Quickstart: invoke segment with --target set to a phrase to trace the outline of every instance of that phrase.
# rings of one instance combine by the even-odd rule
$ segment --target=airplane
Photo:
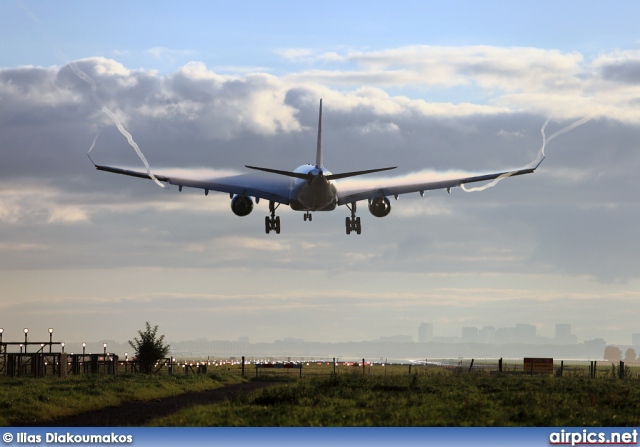
[[[312,221],[312,212],[321,211],[332,211],[338,206],[346,205],[352,215],[345,219],[346,234],[362,234],[361,218],[356,216],[357,202],[366,200],[371,215],[381,218],[387,216],[391,210],[390,195],[397,200],[399,195],[417,192],[424,197],[424,191],[446,189],[450,194],[451,188],[460,187],[468,183],[480,182],[533,173],[543,161],[544,155],[534,167],[460,178],[447,179],[407,184],[400,183],[390,186],[369,186],[346,190],[341,190],[336,180],[395,169],[395,166],[334,174],[324,167],[322,148],[322,99],[320,99],[316,157],[315,164],[302,165],[292,171],[288,171],[245,165],[246,168],[269,174],[242,174],[218,178],[199,178],[192,176],[153,175],[158,181],[178,186],[180,192],[185,187],[204,189],[205,195],[212,191],[230,193],[232,213],[242,217],[249,215],[260,199],[269,200],[269,215],[265,217],[265,231],[268,235],[272,230],[278,235],[281,230],[280,217],[275,215],[279,205],[288,205],[293,211],[304,211],[304,221]],[[89,157],[97,170],[141,178],[152,179],[150,171],[144,172],[97,164]]]

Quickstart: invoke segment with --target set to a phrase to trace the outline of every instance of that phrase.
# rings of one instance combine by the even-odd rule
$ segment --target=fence
[[[283,360],[268,358],[208,359],[189,360],[168,358],[158,360],[151,372],[155,374],[208,374],[220,371],[247,377],[246,367],[255,368],[255,375],[285,374],[301,378],[337,374],[354,374],[377,375],[449,373],[458,374],[479,374],[532,375],[540,373],[526,367],[523,359],[438,359],[383,361],[374,361],[363,359],[353,360],[305,358],[287,358]],[[141,372],[140,364],[127,358],[123,361],[116,354],[71,354],[46,352],[45,346],[35,353],[7,353],[6,346],[0,345],[0,376],[19,377],[33,377],[82,375],[87,374],[133,374]],[[580,376],[596,378],[613,377],[635,379],[640,378],[640,363],[634,363],[581,360],[561,360],[555,359],[548,375],[563,376]]]

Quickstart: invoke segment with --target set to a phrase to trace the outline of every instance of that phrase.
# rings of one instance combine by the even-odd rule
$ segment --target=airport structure
[[[65,342],[53,342],[54,329],[49,327],[48,332],[49,337],[48,341],[29,341],[29,328],[23,328],[24,341],[16,342],[7,342],[3,340],[4,330],[0,327],[0,375],[11,377],[43,377],[49,375],[61,377],[65,377],[70,374],[95,374],[100,373],[117,374],[118,356],[107,352],[107,343],[103,344],[104,350],[102,354],[86,354],[83,346],[83,354],[70,354],[65,352]]]

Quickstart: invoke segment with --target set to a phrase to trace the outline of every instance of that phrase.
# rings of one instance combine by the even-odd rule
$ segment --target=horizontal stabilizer
[[[329,180],[335,180],[350,177],[367,174],[395,169],[398,167],[388,167],[386,168],[382,168],[367,170],[350,172],[337,174],[332,174],[325,177]]]
[[[257,167],[245,165],[246,168],[257,170],[265,172],[272,173],[305,180],[309,180],[314,177],[312,173],[300,173],[288,171],[285,171],[267,168]],[[381,168],[368,170],[358,171],[336,174],[331,174],[324,177],[328,180],[335,180],[350,177],[367,174],[395,169],[398,167],[388,167],[386,168]]]
[[[306,180],[310,177],[308,174],[292,172],[290,171],[285,171],[267,168],[258,167],[250,166],[245,165],[246,168],[272,173],[301,179]]]

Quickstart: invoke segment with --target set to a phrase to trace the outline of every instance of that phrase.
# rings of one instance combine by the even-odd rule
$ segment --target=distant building
[[[556,331],[554,341],[557,344],[577,344],[577,337],[571,333],[571,324],[556,324]]]
[[[479,333],[478,328],[474,327],[463,327],[462,330],[462,341],[465,342],[477,342],[478,340],[478,335]]]
[[[431,341],[433,338],[433,325],[430,323],[421,323],[418,329],[418,342],[421,343],[425,343]]]
[[[495,338],[496,328],[492,326],[484,326],[479,332],[478,341],[482,343],[493,344],[495,343]]]

